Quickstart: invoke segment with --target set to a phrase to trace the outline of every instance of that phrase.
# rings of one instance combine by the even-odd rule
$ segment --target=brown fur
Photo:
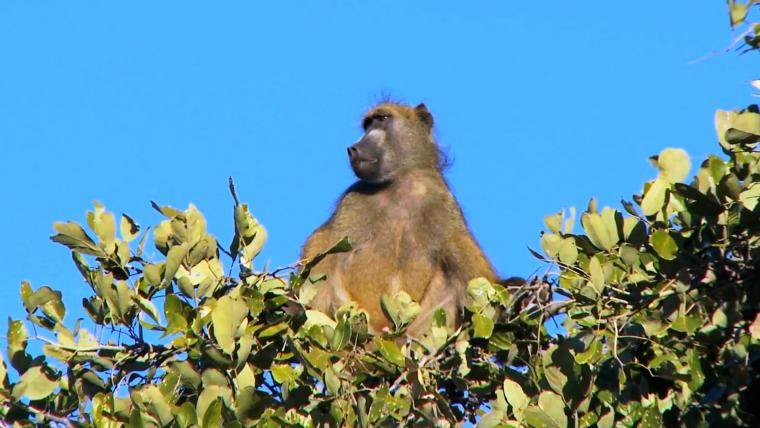
[[[312,271],[328,275],[311,304],[314,308],[330,314],[347,301],[354,301],[369,314],[371,331],[377,332],[392,325],[381,309],[381,296],[403,290],[422,306],[422,312],[406,332],[417,337],[428,329],[433,313],[439,308],[445,309],[450,325],[459,325],[462,306],[466,303],[468,280],[481,276],[495,282],[496,274],[467,226],[460,207],[440,172],[441,156],[432,135],[433,118],[424,105],[413,107],[392,103],[382,103],[368,112],[363,122],[365,136],[354,146],[360,147],[363,141],[388,161],[369,165],[373,170],[370,180],[359,180],[345,191],[332,216],[308,238],[303,248],[302,259],[308,259],[327,249],[344,236],[348,236],[353,247],[352,251],[325,257]],[[383,131],[369,134],[375,128]]]

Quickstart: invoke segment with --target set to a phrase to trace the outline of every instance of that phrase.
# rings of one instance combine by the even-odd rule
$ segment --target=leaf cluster
[[[513,293],[528,293],[531,287],[512,289],[477,278],[471,284],[473,326],[452,331],[443,312],[437,313],[429,335],[414,340],[404,337],[404,330],[419,312],[419,305],[403,293],[383,298],[383,306],[397,328],[379,335],[369,334],[367,313],[351,303],[343,307],[332,318],[307,306],[324,279],[311,275],[311,268],[321,259],[352,248],[345,238],[315,258],[271,272],[256,272],[252,265],[267,236],[246,205],[236,202],[234,213],[235,236],[227,252],[206,229],[205,218],[192,204],[185,210],[152,204],[166,218],[151,231],[156,255],[147,257],[148,230],[143,231],[131,217],[122,214],[117,232],[115,215],[98,203],[87,215],[86,227],[74,222],[56,223],[52,240],[70,248],[74,264],[92,293],[81,302],[89,319],[68,324],[61,292],[46,286],[35,289],[25,281],[20,288],[28,323],[9,319],[7,357],[0,365],[0,412],[6,422],[22,426],[266,426],[377,426],[404,424],[438,425],[476,419],[508,375],[521,376],[511,363],[522,365],[538,352],[538,334],[546,335],[538,311],[520,313],[514,309]],[[493,317],[499,307],[513,319],[495,324]],[[42,342],[42,355],[31,356],[30,341]],[[529,305],[532,298],[523,296],[520,304]],[[222,257],[232,266],[226,274]]]

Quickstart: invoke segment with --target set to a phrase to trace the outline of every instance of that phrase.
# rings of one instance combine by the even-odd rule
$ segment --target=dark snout
[[[349,159],[352,161],[360,157],[359,149],[355,146],[357,145],[352,145],[347,148]]]
[[[355,174],[361,179],[369,181],[376,181],[382,175],[381,166],[382,152],[379,141],[375,138],[365,136],[361,140],[347,148],[347,152],[351,166]]]
[[[359,142],[347,148],[349,159],[352,164],[360,162],[367,162],[372,163],[376,161],[376,157],[377,155],[376,150],[372,150],[372,148],[364,139]]]

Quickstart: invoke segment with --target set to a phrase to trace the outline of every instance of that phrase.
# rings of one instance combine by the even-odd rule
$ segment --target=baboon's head
[[[425,168],[439,168],[440,158],[439,149],[432,136],[433,118],[423,103],[414,107],[393,103],[383,103],[371,109],[365,116],[362,123],[364,134],[360,140],[347,149],[352,168],[358,178],[367,182],[378,183],[390,181],[401,172]]]

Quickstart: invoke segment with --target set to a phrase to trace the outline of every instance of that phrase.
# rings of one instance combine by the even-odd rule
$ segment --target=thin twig
[[[233,177],[231,175],[228,180],[229,184],[229,188],[232,196],[235,202],[235,206],[241,205],[240,204],[237,194],[236,193]]]

